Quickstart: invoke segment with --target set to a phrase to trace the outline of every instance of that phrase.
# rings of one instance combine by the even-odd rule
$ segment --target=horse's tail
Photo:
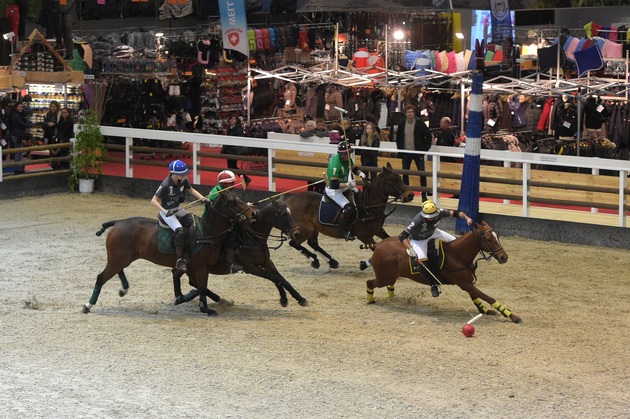
[[[97,236],[101,236],[104,231],[110,227],[111,227],[116,224],[117,221],[109,221],[102,224],[102,228],[98,231],[96,233]]]

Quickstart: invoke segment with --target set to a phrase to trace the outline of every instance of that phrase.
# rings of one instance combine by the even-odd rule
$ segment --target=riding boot
[[[352,224],[352,218],[354,209],[351,204],[347,204],[343,209],[341,216],[340,225],[340,233],[343,238],[347,241],[355,240],[357,238],[353,234],[351,230]]]
[[[186,261],[184,257],[184,254],[187,236],[186,231],[182,228],[178,228],[175,232],[174,242],[176,251],[177,262],[176,263],[175,268],[183,272],[187,271]]]

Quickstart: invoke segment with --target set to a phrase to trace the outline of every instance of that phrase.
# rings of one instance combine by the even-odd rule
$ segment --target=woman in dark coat
[[[68,108],[65,107],[60,110],[60,118],[56,127],[57,131],[56,134],[58,143],[68,143],[72,137],[74,139],[74,121]],[[51,150],[51,156],[60,157],[68,156],[70,151],[68,148],[61,148],[63,149]],[[56,162],[52,163],[53,169],[62,169],[70,167],[69,161],[64,161],[62,162]]]
[[[226,135],[231,136],[245,137],[244,128],[240,119],[235,116],[232,116],[229,121],[229,126]],[[247,147],[236,146],[230,145],[223,145],[221,152],[222,154],[226,154],[247,155],[249,151]],[[238,169],[237,159],[233,159],[227,158],[227,167],[230,169]]]

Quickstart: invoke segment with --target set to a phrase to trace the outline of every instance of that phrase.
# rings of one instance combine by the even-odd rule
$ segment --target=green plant
[[[79,179],[96,179],[102,172],[102,168],[103,158],[106,151],[103,140],[103,136],[97,123],[97,114],[92,110],[88,110],[83,117],[79,125],[75,144],[73,150],[73,156],[70,164],[72,171],[68,179],[69,190],[73,192],[79,183]]]

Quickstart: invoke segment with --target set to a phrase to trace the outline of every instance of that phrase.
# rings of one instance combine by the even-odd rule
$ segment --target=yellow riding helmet
[[[436,205],[432,200],[428,200],[424,202],[423,203],[421,209],[422,215],[424,218],[431,219],[437,217],[439,213],[438,207]]]

